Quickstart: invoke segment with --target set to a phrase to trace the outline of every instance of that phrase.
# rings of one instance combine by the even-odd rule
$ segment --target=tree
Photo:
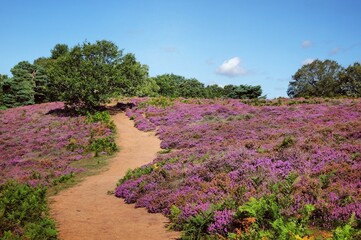
[[[117,67],[119,71],[120,76],[119,77],[120,81],[119,86],[123,95],[128,96],[139,96],[152,95],[156,94],[152,91],[157,91],[156,85],[153,81],[148,81],[148,72],[149,70],[147,65],[143,65],[137,61],[134,54],[128,54],[125,55],[121,62]]]
[[[205,97],[208,98],[222,98],[224,95],[224,89],[216,84],[212,84],[214,85],[209,85],[205,87]]]
[[[262,92],[261,86],[257,85],[258,86],[242,85],[237,86],[233,85],[227,85],[225,86],[224,87],[224,95],[226,98],[241,99],[252,99],[257,98],[261,96]]]
[[[195,78],[187,79],[185,77],[173,74],[162,74],[164,75],[159,75],[153,78],[156,82],[159,87],[159,92],[158,90],[159,95],[163,96],[172,97],[197,98],[201,98],[205,97],[205,93],[204,84],[200,82]]]
[[[5,75],[0,74],[0,109],[5,108],[7,108],[4,105],[3,99],[4,97],[4,93],[3,89],[4,83],[8,77],[9,76]]]
[[[147,96],[151,97],[155,97],[159,95],[158,93],[160,88],[159,87],[156,82],[153,78],[147,78],[142,84],[137,91],[137,96],[143,97]]]
[[[184,77],[172,74],[162,74],[164,75],[159,75],[151,79],[154,79],[159,88],[158,93],[159,95],[169,97],[175,97],[179,96],[178,91],[177,93],[179,83],[185,79]]]
[[[57,87],[59,83],[54,82],[57,80],[63,81],[61,79],[55,78],[53,77],[57,75],[56,71],[59,70],[57,69],[61,70],[57,65],[57,59],[49,58],[41,57],[43,58],[39,58],[34,61],[34,65],[36,66],[38,72],[37,77],[39,81],[37,85],[40,89],[36,90],[37,94],[43,93],[42,94],[43,102],[60,101],[60,96],[61,92],[57,89]],[[38,98],[42,98],[39,96],[34,98],[37,100]]]
[[[34,104],[34,97],[35,93],[34,89],[35,85],[34,76],[34,66],[26,61],[22,61],[12,68],[11,72],[13,76],[12,78],[7,78],[3,79],[2,84],[2,90],[3,94],[2,101],[4,106],[9,108],[12,107]]]
[[[347,96],[354,97],[361,97],[361,64],[357,62],[346,68],[346,70],[342,73],[341,74],[340,78],[341,80],[341,87]]]
[[[200,82],[196,79],[192,78],[193,79],[186,79],[180,82],[177,87],[178,87],[178,92],[179,96],[186,98],[203,98],[204,96],[204,84]]]
[[[122,53],[114,43],[104,40],[92,44],[86,41],[81,45],[74,46],[68,53],[63,54],[57,58],[55,62],[48,63],[50,67],[48,70],[49,77],[51,80],[51,85],[52,91],[57,90],[60,94],[60,99],[65,102],[66,106],[77,111],[90,111],[94,110],[102,104],[106,103],[110,97],[119,91],[119,72],[117,67],[122,60]]]
[[[51,59],[56,59],[69,53],[69,49],[68,45],[64,44],[56,44],[52,50],[51,51]]]
[[[298,97],[332,97],[344,95],[344,91],[341,89],[339,76],[344,70],[336,61],[328,60],[322,61],[316,60],[311,63],[304,65],[292,76],[293,80],[289,84],[288,88],[287,93],[291,98]]]

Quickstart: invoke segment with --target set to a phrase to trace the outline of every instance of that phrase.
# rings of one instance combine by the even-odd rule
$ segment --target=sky
[[[222,86],[229,84],[261,85],[264,94],[267,98],[286,97],[288,85],[294,73],[305,64],[309,63],[316,59],[331,59],[346,67],[356,62],[361,62],[361,1],[357,0],[183,0],[104,0],[100,1],[86,0],[31,0],[0,0],[0,74],[10,75],[10,69],[19,62],[25,60],[31,62],[40,57],[49,57],[51,49],[58,43],[63,43],[72,47],[85,41],[92,42],[99,40],[110,40],[126,53],[134,53],[138,61],[149,66],[149,76],[171,73],[190,78],[195,78],[206,85],[215,84]]]

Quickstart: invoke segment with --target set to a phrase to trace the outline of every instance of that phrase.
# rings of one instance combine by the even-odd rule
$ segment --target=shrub
[[[18,239],[22,236],[24,236],[28,239],[56,239],[57,234],[54,222],[48,218],[48,209],[46,199],[46,188],[42,187],[30,187],[29,185],[17,183],[13,181],[8,181],[0,187],[0,237],[3,239]]]
[[[111,117],[109,113],[110,112],[104,111],[99,111],[101,112],[96,112],[93,114],[92,114],[88,112],[87,115],[87,122],[90,123],[100,122],[106,124],[106,126],[114,132],[115,130],[115,125],[113,121],[112,122]]]
[[[100,152],[106,152],[107,154],[111,154],[116,151],[118,149],[116,144],[114,143],[113,138],[114,137],[108,137],[104,138],[92,139],[90,140],[89,149],[94,152],[95,152],[95,157],[98,157]]]

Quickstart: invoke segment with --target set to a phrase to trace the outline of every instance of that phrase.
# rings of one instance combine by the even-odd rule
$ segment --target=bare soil
[[[142,132],[138,130],[133,126],[133,122],[126,117],[124,113],[119,113],[112,117],[117,127],[117,143],[121,150],[109,161],[108,170],[102,172],[98,175],[88,177],[79,184],[74,187],[65,190],[50,198],[50,205],[52,217],[56,220],[60,239],[68,240],[87,239],[125,239],[129,240],[144,239],[150,240],[154,239],[175,239],[179,237],[179,233],[168,231],[165,226],[167,219],[161,214],[149,214],[146,209],[134,208],[135,205],[125,204],[123,200],[106,193],[114,190],[118,179],[124,175],[128,169],[138,167],[151,161],[160,149],[160,140],[151,133]]]

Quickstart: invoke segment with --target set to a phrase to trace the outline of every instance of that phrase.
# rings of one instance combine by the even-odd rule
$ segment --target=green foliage
[[[212,84],[214,85],[209,85],[205,87],[205,94],[204,94],[206,98],[220,98],[224,97],[224,89],[216,84]]]
[[[340,75],[341,85],[342,90],[344,91],[347,96],[354,97],[361,97],[361,64],[359,63],[354,63],[354,64],[347,67],[345,71]]]
[[[204,84],[200,82],[196,79],[192,78],[193,79],[186,79],[182,81],[179,82],[177,86],[179,96],[186,98],[203,98],[204,96]]]
[[[223,88],[215,84],[211,85],[205,87],[203,83],[199,82],[196,78],[187,79],[181,76],[172,74],[162,74],[164,75],[159,75],[153,78],[159,87],[158,94],[162,96],[171,97],[196,98],[228,98],[243,99],[250,98],[248,99],[258,98],[262,93],[261,87],[259,86],[239,85],[241,86],[228,85]]]
[[[35,84],[34,91],[34,100],[36,104],[47,102],[49,100],[47,94],[48,96],[48,90],[47,85],[49,80],[46,74],[45,69],[40,66],[34,65],[34,69],[33,74]]]
[[[139,62],[137,62],[134,54],[126,54],[122,59],[122,60],[116,67],[118,71],[119,77],[118,86],[122,95],[127,96],[150,96],[155,95],[155,92],[158,91],[158,87],[154,81],[150,80],[148,82],[148,72],[149,70],[147,65],[143,65]]]
[[[341,227],[341,226],[338,227],[334,230],[333,235],[333,240],[345,240],[360,239],[361,235],[361,231],[360,228],[355,228],[356,224],[357,225],[355,217],[355,214],[353,214],[350,219],[348,223]]]
[[[56,44],[52,50],[51,51],[51,59],[56,59],[69,53],[69,49],[68,45],[64,44]]]
[[[34,104],[34,100],[35,90],[34,92],[35,82],[34,80],[35,76],[35,70],[33,65],[25,61],[19,63],[10,70],[13,76],[12,78],[6,78],[2,80],[2,104],[7,108],[19,106],[28,105]]]
[[[261,86],[257,85],[258,86],[242,85],[237,86],[233,85],[227,85],[225,86],[224,87],[224,97],[228,98],[239,99],[253,99],[257,98],[261,96],[262,92]]]
[[[181,239],[188,240],[192,240],[209,239],[209,235],[205,233],[207,233],[207,229],[208,227],[212,222],[214,214],[214,206],[212,206],[207,210],[203,212],[202,212],[195,216],[190,217],[185,225],[185,229],[182,233]]]
[[[170,210],[171,212],[170,216],[169,217],[172,222],[175,222],[178,218],[181,213],[181,211],[177,206],[173,205],[172,205]]]
[[[281,143],[275,147],[279,150],[283,150],[282,149],[288,148],[294,145],[296,141],[292,136],[285,136]]]
[[[103,138],[93,139],[90,140],[89,149],[94,152],[95,152],[95,157],[98,157],[100,152],[106,152],[107,154],[111,154],[117,151],[118,149],[113,139],[113,137],[107,137]]]
[[[110,128],[114,133],[115,131],[115,125],[113,121],[112,122],[111,117],[109,113],[110,112],[104,111],[99,111],[92,114],[88,112],[87,115],[87,121],[91,123],[98,122],[100,122],[106,124],[108,128]]]
[[[0,239],[56,239],[57,234],[54,222],[48,218],[48,210],[46,200],[46,189],[42,187],[38,187],[34,188],[24,184],[20,184],[13,181],[10,181],[0,186]]]
[[[345,95],[345,94],[341,87],[340,75],[344,70],[336,61],[326,60],[324,61],[316,60],[311,63],[304,65],[292,76],[293,80],[289,84],[287,92],[288,96],[292,98],[301,97],[335,97]]]
[[[168,149],[164,149],[158,152],[160,154],[166,154],[171,152],[171,149],[167,148]]]
[[[71,173],[63,175],[58,178],[53,179],[53,185],[55,185],[55,186],[61,183],[67,182],[68,181],[74,178],[75,174],[74,173]]]
[[[260,239],[263,237],[267,237],[271,239],[278,239],[283,240],[294,239],[296,235],[299,236],[304,236],[309,234],[308,226],[310,217],[315,208],[311,205],[306,205],[302,211],[301,215],[302,219],[288,218],[284,217],[281,213],[282,205],[279,204],[276,195],[267,195],[269,196],[264,196],[258,199],[252,198],[243,205],[239,207],[236,216],[239,219],[255,218],[256,221],[253,224],[250,231],[246,231],[242,236],[242,239]]]
[[[51,79],[50,92],[58,91],[60,100],[64,101],[67,107],[79,112],[84,113],[88,111],[93,111],[101,105],[107,102],[109,98],[119,91],[118,82],[119,84],[119,74],[117,67],[121,61],[122,53],[114,43],[103,40],[93,44],[88,42],[73,47],[70,51],[58,56],[56,60],[49,64],[51,66],[48,70],[49,78]]]
[[[174,101],[171,99],[166,97],[160,96],[161,97],[149,98],[148,100],[141,102],[136,106],[139,108],[145,108],[149,106],[153,106],[158,107],[165,108],[174,104]],[[131,120],[133,120],[132,118]]]
[[[171,97],[180,97],[180,95],[178,91],[180,82],[185,81],[184,77],[172,74],[162,74],[164,75],[159,75],[153,78],[152,78],[156,83],[159,88],[158,93],[160,96]]]
[[[159,87],[156,83],[154,79],[150,78],[143,80],[142,84],[138,86],[138,91],[137,89],[136,95],[142,97],[148,96],[150,97],[154,97],[158,96]]]
[[[0,73],[0,110],[5,109],[7,108],[4,105],[3,99],[4,97],[4,93],[3,89],[4,81],[9,78],[8,77],[7,75],[1,75]]]
[[[128,170],[123,178],[118,181],[118,185],[119,185],[130,179],[134,179],[138,178],[143,175],[149,174],[158,166],[147,165],[149,166],[147,166],[136,168],[132,170]]]

